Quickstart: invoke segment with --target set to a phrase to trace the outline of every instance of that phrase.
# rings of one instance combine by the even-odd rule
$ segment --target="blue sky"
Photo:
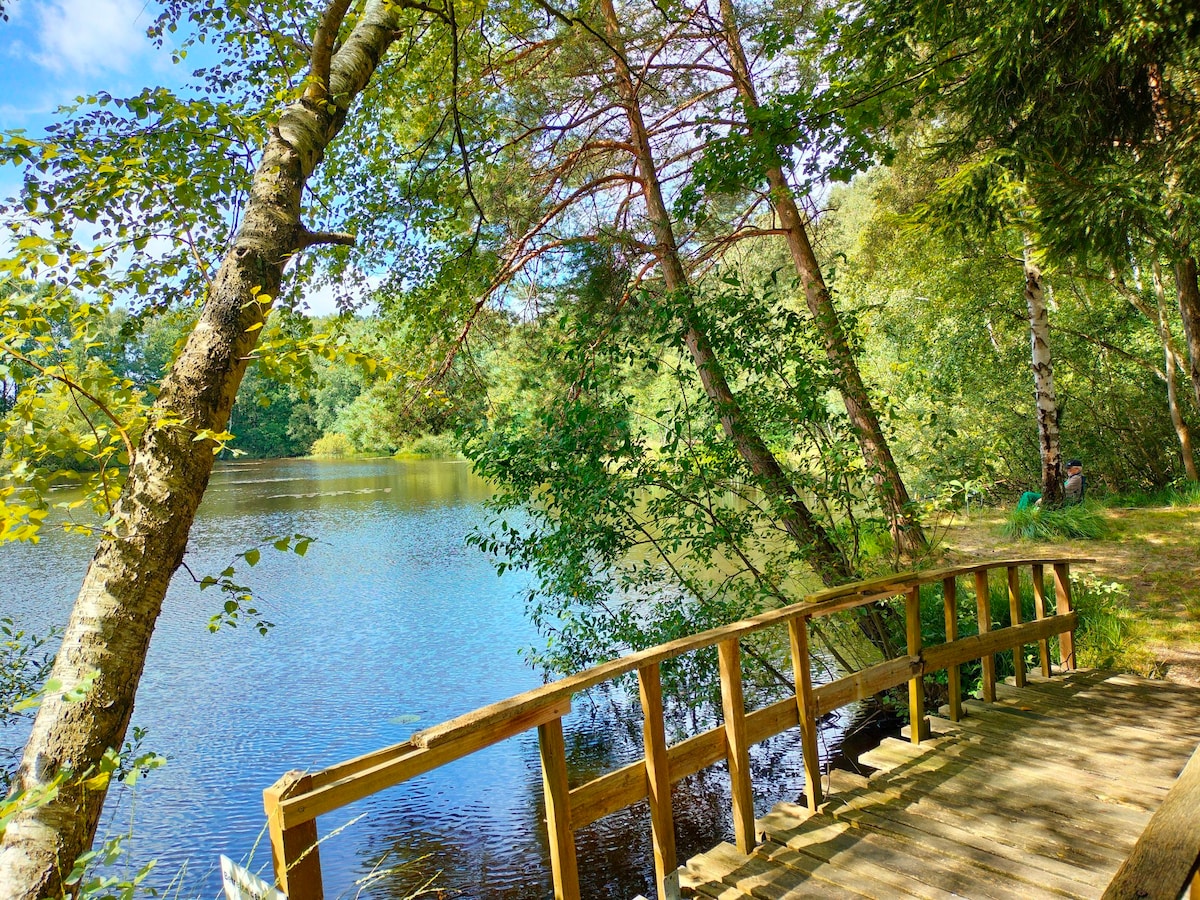
[[[16,0],[7,4],[11,21],[0,24],[0,129],[26,128],[32,135],[52,119],[53,109],[79,95],[106,89],[115,94],[133,93],[148,83],[177,80],[183,73],[171,65],[169,53],[156,50],[145,34],[157,13],[157,6],[144,0]]]
[[[171,62],[169,48],[158,50],[145,34],[159,12],[157,4],[148,0],[6,0],[10,21],[0,24],[0,132],[21,129],[34,139],[53,121],[55,108],[102,90],[117,96],[134,95],[147,85],[178,86],[198,63],[193,59],[179,67]],[[13,167],[0,167],[0,199],[14,196],[20,185],[19,171]],[[308,297],[313,313],[333,312],[332,292],[318,291]]]

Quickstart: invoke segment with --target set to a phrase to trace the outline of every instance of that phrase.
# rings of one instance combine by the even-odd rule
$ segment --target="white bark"
[[[1027,236],[1024,249],[1025,297],[1027,305],[1031,344],[1031,366],[1034,382],[1041,467],[1041,489],[1043,506],[1058,507],[1062,502],[1062,463],[1060,449],[1057,403],[1055,393],[1049,337],[1049,324],[1041,271],[1034,260],[1031,243]]]

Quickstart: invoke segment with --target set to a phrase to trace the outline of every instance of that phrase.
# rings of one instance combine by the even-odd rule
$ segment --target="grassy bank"
[[[951,561],[1036,555],[1040,551],[1093,558],[1096,562],[1078,568],[1103,580],[1119,582],[1128,591],[1130,607],[1142,639],[1153,658],[1153,673],[1184,683],[1200,685],[1200,504],[1135,507],[1108,506],[1095,508],[1105,527],[1098,539],[1062,539],[1046,542],[1006,536],[1011,509],[974,511],[956,516],[944,530],[943,544]]]

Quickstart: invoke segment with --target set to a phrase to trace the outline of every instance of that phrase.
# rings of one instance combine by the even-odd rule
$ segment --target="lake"
[[[170,759],[135,788],[111,794],[102,827],[109,834],[132,832],[127,844],[132,867],[157,859],[152,882],[178,897],[214,897],[221,891],[217,857],[222,853],[256,870],[270,870],[261,792],[287,770],[320,768],[406,739],[415,731],[542,683],[540,675],[523,664],[519,651],[539,641],[522,611],[527,575],[511,571],[498,578],[490,560],[463,540],[484,518],[488,487],[460,461],[376,460],[259,460],[219,464],[198,515],[185,563],[197,578],[222,571],[239,553],[276,535],[300,533],[316,538],[304,558],[266,548],[257,567],[239,570],[239,582],[253,586],[263,615],[276,625],[264,638],[247,626],[210,633],[206,624],[225,599],[214,589],[202,592],[183,568],[174,578],[153,640],[132,723],[147,730],[144,746]],[[319,819],[322,861],[327,897],[405,897],[424,883],[446,897],[526,898],[550,895],[536,734],[531,732]],[[0,546],[0,611],[35,633],[65,622],[95,541],[48,530],[40,546]],[[653,891],[648,814],[643,803],[577,834],[585,897],[628,897]],[[640,713],[619,693],[580,702],[566,725],[569,761],[577,778],[613,768],[640,755]],[[730,836],[727,779],[717,769],[677,784],[674,794],[680,859]],[[759,812],[799,794],[803,780],[797,737],[786,733],[758,747],[753,760]],[[826,722],[826,753],[835,750],[844,720]]]

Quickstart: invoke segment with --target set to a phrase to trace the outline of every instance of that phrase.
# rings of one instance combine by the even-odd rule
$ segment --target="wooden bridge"
[[[659,900],[691,895],[732,900],[813,897],[1089,897],[1178,899],[1191,883],[1192,900],[1200,900],[1200,754],[1188,761],[1200,739],[1200,692],[1123,676],[1076,671],[1069,566],[1087,559],[1000,560],[860,582],[813,595],[800,603],[626,656],[416,733],[410,740],[314,773],[290,772],[264,793],[277,882],[292,900],[322,898],[317,817],[530,729],[538,730],[555,898],[579,898],[574,831],[645,799],[649,804]],[[636,671],[644,717],[644,758],[573,788],[569,783],[563,727],[575,694]],[[811,620],[896,597],[904,598],[907,652],[825,684],[813,685],[809,638]],[[862,760],[878,770],[870,779],[820,771],[816,722],[829,711],[907,682],[911,723],[906,741],[888,740]],[[670,785],[722,760],[729,768],[735,841],[677,865]],[[714,645],[718,651],[724,723],[673,745],[666,743],[660,671],[662,662]],[[805,769],[805,807],[784,803],[756,822],[749,763],[749,746],[798,725]],[[768,628],[786,628],[795,679],[795,695],[752,711],[745,708],[739,641]],[[944,600],[944,640],[922,646],[920,587],[940,583]],[[927,715],[923,678],[945,669],[949,696],[943,717]],[[958,581],[972,581],[978,632],[960,637]],[[981,700],[963,699],[958,666],[977,658],[982,664]],[[1034,619],[1022,623],[1021,569],[1031,571]],[[1008,609],[992,610],[989,571],[1003,573]],[[1013,653],[1012,683],[996,683],[995,653]],[[1025,672],[1025,645],[1038,646],[1039,673]],[[1061,677],[1052,677],[1052,642],[1058,646]],[[1045,586],[1052,572],[1053,610]]]

